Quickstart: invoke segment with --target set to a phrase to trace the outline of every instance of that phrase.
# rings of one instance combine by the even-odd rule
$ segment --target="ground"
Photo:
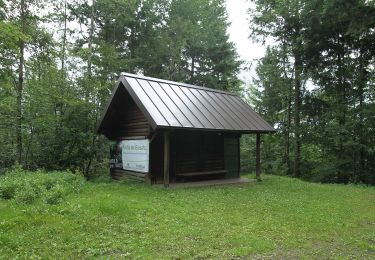
[[[375,188],[353,185],[333,185],[309,183],[285,177],[266,176],[262,182],[229,186],[171,189],[152,187],[136,183],[86,183],[81,193],[69,195],[60,205],[50,205],[38,201],[28,205],[21,205],[11,201],[0,200],[0,259],[21,258],[60,258],[64,259],[103,258],[179,259],[194,258],[228,259],[233,258],[258,259],[326,259],[330,258],[347,259],[351,258],[368,259],[375,259]]]

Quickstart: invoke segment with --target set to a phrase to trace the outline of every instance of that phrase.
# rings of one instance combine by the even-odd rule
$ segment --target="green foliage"
[[[61,203],[66,192],[64,187],[62,185],[58,184],[48,189],[47,190],[44,200],[47,204],[57,204]]]
[[[52,205],[37,201],[30,205],[24,204],[16,204],[0,199],[0,258],[60,258],[91,258],[190,259],[194,258],[227,259],[239,258],[254,259],[274,258],[281,259],[342,259],[349,258],[372,259],[374,255],[375,189],[371,187],[351,185],[313,184],[290,178],[265,175],[262,182],[239,185],[195,188],[167,189],[132,183],[97,183],[87,182],[79,194],[67,194],[64,203]]]
[[[17,162],[27,169],[34,170],[41,168],[49,170],[79,169],[88,178],[95,178],[103,172],[108,170],[108,140],[95,134],[96,126],[120,73],[124,71],[177,80],[223,89],[239,91],[240,83],[237,76],[240,64],[234,46],[229,40],[226,30],[228,26],[227,17],[223,0],[196,0],[192,1],[178,0],[171,1],[165,0],[128,1],[118,0],[73,1],[31,0],[18,1],[2,0],[0,4],[0,145],[0,174],[4,172]],[[42,10],[50,10],[48,14]]]
[[[14,201],[20,204],[30,204],[34,202],[39,196],[42,196],[42,194],[40,194],[42,190],[37,186],[36,187],[31,185],[31,184],[26,183],[28,184],[21,184],[23,185],[17,184],[16,183],[16,187],[14,195]]]
[[[214,88],[236,91],[240,91],[240,82],[237,76],[241,63],[238,59],[234,46],[230,41],[226,32],[228,24],[224,0],[209,1],[205,0],[143,1],[127,1],[97,0],[95,6],[95,31],[91,39],[96,45],[92,53],[93,65],[99,80],[115,79],[121,71],[134,72],[142,72],[146,75],[186,82]],[[91,11],[86,2],[72,7],[72,11],[78,19],[90,17]],[[87,39],[79,39],[76,43],[75,51],[78,56],[87,62],[91,52],[86,48],[82,48]],[[90,26],[91,21],[85,20],[86,25]]]
[[[263,139],[266,151],[263,156],[268,172],[287,174],[294,172],[295,176],[314,181],[349,183],[349,182],[375,184],[374,162],[374,138],[373,118],[375,114],[373,93],[374,79],[374,64],[375,50],[373,46],[375,34],[372,29],[375,25],[375,5],[370,1],[342,1],[338,0],[320,1],[311,1],[297,0],[288,2],[267,0],[258,0],[250,11],[252,38],[259,40],[273,39],[273,45],[267,49],[266,55],[258,62],[256,70],[257,76],[254,81],[255,89],[251,94],[251,98],[257,109],[266,119],[278,127],[278,132],[273,138],[267,137]],[[297,175],[296,166],[301,170]],[[294,154],[289,153],[294,150]]]
[[[255,172],[255,163],[254,163],[256,159],[255,156],[255,146],[256,148],[255,140],[255,136],[251,135],[246,135],[240,138],[240,149],[241,149],[240,153],[241,159],[240,157],[241,167],[241,172]]]
[[[229,38],[226,32],[228,25],[226,10],[224,1],[220,0],[211,1],[199,0],[188,1],[184,0],[171,1],[170,13],[170,17],[167,21],[168,30],[171,38],[168,43],[170,47],[168,53],[176,53],[177,59],[175,64],[166,64],[167,72],[170,78],[175,80],[184,81],[194,84],[236,92],[240,92],[240,82],[236,75],[239,71],[241,63],[238,59],[233,43],[229,42]],[[172,57],[168,59],[173,61],[176,57]],[[167,57],[171,55],[166,54]]]
[[[63,201],[63,199],[67,194],[74,193],[78,193],[84,184],[84,180],[79,172],[74,173],[70,171],[58,172],[50,172],[48,173],[40,170],[33,172],[24,171],[19,166],[7,172],[4,176],[0,176],[0,198],[7,200],[13,200],[17,203],[21,203],[28,204],[33,203],[36,199],[41,199],[49,204],[57,204]]]

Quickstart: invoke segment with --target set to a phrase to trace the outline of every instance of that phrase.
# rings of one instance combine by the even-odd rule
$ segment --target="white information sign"
[[[121,142],[122,154],[122,162],[124,170],[128,170],[147,173],[149,170],[149,139],[143,139],[141,140],[125,140]]]

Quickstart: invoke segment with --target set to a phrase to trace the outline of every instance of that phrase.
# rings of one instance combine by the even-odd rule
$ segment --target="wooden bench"
[[[196,172],[178,173],[174,174],[179,177],[192,177],[197,176],[210,175],[221,174],[225,174],[229,172],[226,170],[215,170],[213,171],[204,171]]]

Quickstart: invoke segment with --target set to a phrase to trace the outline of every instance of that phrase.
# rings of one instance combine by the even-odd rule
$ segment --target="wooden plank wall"
[[[211,171],[220,170],[224,169],[224,164],[223,141],[223,137],[224,136],[212,133],[210,134],[204,134],[201,138],[200,157],[202,165],[201,166],[202,171]]]
[[[107,121],[108,125],[106,127],[106,135],[109,139],[119,141],[126,139],[139,138],[149,138],[151,128],[146,118],[127,92],[123,86],[118,89],[119,93],[115,97],[109,109],[110,115]],[[117,168],[112,168],[110,172],[112,179],[120,179],[125,176],[144,181],[148,181],[148,174],[133,172]]]
[[[171,168],[172,174],[179,173],[190,172],[194,172],[199,171],[200,165],[200,145],[198,141],[197,135],[187,133],[183,134],[173,134],[172,140],[171,155],[171,159],[172,164],[173,164]]]
[[[145,116],[132,99],[129,94],[123,86],[120,86],[117,91],[118,91],[113,100],[108,110],[108,116],[105,118],[103,127],[105,135],[111,140],[122,140],[130,137],[149,136],[150,132],[150,126]]]
[[[216,133],[192,132],[186,132],[184,133],[177,133],[173,135],[171,146],[172,158],[172,173],[182,173],[191,172],[208,171],[221,170],[224,168],[223,153],[223,136]]]
[[[150,133],[150,126],[146,118],[141,111],[131,99],[121,110],[117,119],[118,120],[116,128],[116,140],[122,140],[129,137],[144,136],[148,136]]]
[[[113,168],[111,169],[110,170],[110,175],[112,179],[116,180],[120,180],[124,177],[126,176],[140,181],[146,181],[147,175],[147,174],[128,171],[121,169],[117,168]]]

